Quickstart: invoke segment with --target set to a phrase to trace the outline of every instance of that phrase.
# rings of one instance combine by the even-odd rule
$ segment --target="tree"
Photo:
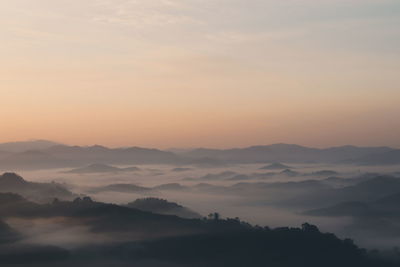
[[[315,233],[319,233],[320,232],[317,226],[309,224],[310,223],[306,223],[302,224],[302,230],[306,232],[313,233],[311,232]]]
[[[212,220],[218,221],[220,218],[220,214],[216,212],[214,213],[210,213],[208,216],[209,219]]]

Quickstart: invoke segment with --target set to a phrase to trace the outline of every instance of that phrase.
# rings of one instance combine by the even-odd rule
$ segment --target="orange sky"
[[[244,0],[201,1],[151,0],[146,1],[108,0],[71,1],[63,0],[14,0],[0,2],[0,60],[0,119],[1,125],[0,142],[41,138],[72,144],[102,144],[112,146],[134,145],[154,147],[225,147],[282,142],[316,146],[324,146],[348,144],[400,146],[400,102],[400,15],[399,1],[322,1],[310,0],[288,1],[256,0],[250,3]]]

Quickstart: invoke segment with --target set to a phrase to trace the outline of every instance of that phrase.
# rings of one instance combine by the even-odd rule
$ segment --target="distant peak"
[[[99,150],[106,150],[110,149],[106,147],[101,145],[96,144],[92,146],[87,147],[90,149]]]

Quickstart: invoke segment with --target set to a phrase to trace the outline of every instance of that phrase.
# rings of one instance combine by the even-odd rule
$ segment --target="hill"
[[[380,259],[375,252],[374,256],[359,248],[349,239],[341,240],[332,234],[320,232],[316,226],[305,223],[301,228],[290,228],[286,227],[271,229],[267,227],[253,226],[238,219],[221,219],[218,214],[214,214],[208,219],[186,219],[175,216],[161,215],[143,211],[133,208],[93,201],[90,197],[77,198],[73,201],[62,201],[56,200],[48,204],[36,204],[13,194],[0,194],[0,217],[5,218],[16,218],[28,220],[42,218],[50,221],[62,218],[76,227],[80,225],[88,229],[92,235],[100,236],[103,243],[73,246],[66,249],[50,245],[44,246],[32,244],[28,246],[23,243],[13,244],[15,239],[3,239],[15,230],[0,222],[0,233],[5,233],[2,240],[3,244],[0,256],[1,264],[21,264],[17,266],[153,266],[213,266],[247,266],[251,267],[268,266],[279,266],[283,267],[300,266],[318,267],[323,266],[334,267],[338,266],[351,267],[396,267],[399,262],[390,262]],[[85,238],[83,234],[80,239],[84,242]]]
[[[127,204],[127,207],[133,208],[154,213],[168,215],[175,215],[184,218],[202,218],[203,216],[193,211],[174,202],[170,202],[166,200],[157,198],[141,198],[143,199],[138,199],[132,202]]]
[[[104,164],[93,164],[80,168],[73,169],[65,172],[67,173],[86,174],[95,173],[109,173],[126,172],[139,171],[140,169],[136,167],[120,168]]]
[[[74,199],[75,195],[60,184],[56,183],[41,183],[29,182],[25,180],[20,176],[14,173],[5,173],[0,176],[0,191],[5,193],[10,192],[16,193],[21,195],[28,199],[41,202],[46,202],[56,198],[67,200]]]
[[[155,149],[151,149],[135,147],[121,148],[109,148],[97,145],[88,147],[74,146],[56,145],[45,149],[37,150],[29,150],[4,156],[0,161],[0,168],[7,169],[15,169],[19,170],[34,169],[64,168],[77,167],[84,165],[89,165],[95,162],[102,164],[117,164],[121,165],[142,164],[181,164],[183,160],[173,153]]]

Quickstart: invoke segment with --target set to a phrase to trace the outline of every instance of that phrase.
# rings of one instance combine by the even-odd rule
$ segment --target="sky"
[[[382,144],[400,148],[400,1],[395,0],[102,0],[0,0],[0,142],[34,139],[48,139],[69,144],[121,146],[132,145],[163,148],[180,147],[233,147],[284,142],[320,147],[349,144],[375,146]]]

